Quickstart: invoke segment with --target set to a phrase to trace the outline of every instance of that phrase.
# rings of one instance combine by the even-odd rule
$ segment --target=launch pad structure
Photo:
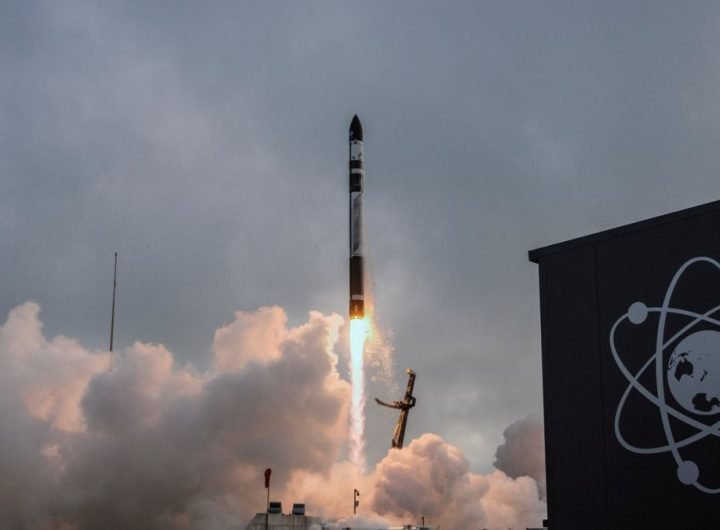
[[[409,376],[405,394],[402,400],[397,400],[390,403],[385,402],[377,398],[374,399],[378,404],[386,407],[401,410],[400,415],[394,429],[391,447],[401,449],[403,446],[408,417],[410,409],[414,407],[416,403],[416,399],[413,395],[416,373],[411,369],[407,369],[406,372]]]

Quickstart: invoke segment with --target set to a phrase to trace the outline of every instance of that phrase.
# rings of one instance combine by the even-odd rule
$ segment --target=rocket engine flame
[[[364,430],[365,418],[364,409],[366,400],[364,386],[364,350],[369,328],[367,319],[350,319],[351,376],[352,384],[352,392],[350,416],[351,427],[350,432],[350,447],[349,452],[351,462],[364,472],[365,469],[364,442]]]

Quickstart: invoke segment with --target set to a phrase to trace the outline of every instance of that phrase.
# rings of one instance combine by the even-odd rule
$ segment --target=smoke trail
[[[350,325],[351,373],[352,385],[350,445],[350,460],[361,470],[365,470],[364,439],[364,430],[365,416],[364,411],[365,403],[364,380],[364,350],[368,327],[367,319],[351,319]]]
[[[355,384],[356,394],[338,371],[338,359],[333,350],[344,319],[312,311],[306,323],[289,328],[285,311],[278,307],[265,307],[253,312],[237,312],[233,320],[215,331],[210,369],[201,373],[190,365],[180,365],[163,345],[137,342],[120,351],[113,372],[107,372],[108,351],[91,352],[74,339],[65,336],[45,337],[37,303],[26,303],[12,310],[0,330],[0,528],[31,530],[190,530],[225,530],[240,528],[258,511],[264,510],[263,469],[273,466],[273,497],[286,506],[305,501],[311,514],[338,521],[327,530],[356,526],[379,528],[418,522],[420,515],[445,529],[538,527],[547,510],[532,476],[542,471],[543,453],[536,419],[521,420],[505,431],[505,443],[497,454],[500,469],[484,475],[473,472],[461,449],[428,432],[409,442],[403,450],[390,449],[382,461],[365,472],[356,462],[363,463],[362,423],[349,423],[350,403],[356,418],[362,420],[362,384]],[[372,316],[351,322],[359,377],[370,370],[370,348],[375,336]],[[341,458],[351,425],[355,434],[355,462]],[[350,524],[352,487],[363,492],[356,518]]]

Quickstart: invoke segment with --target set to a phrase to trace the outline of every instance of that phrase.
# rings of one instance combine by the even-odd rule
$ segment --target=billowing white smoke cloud
[[[59,335],[50,341],[45,340],[38,316],[40,309],[37,304],[28,303],[14,309],[9,315],[7,322],[0,329],[0,377],[2,381],[2,392],[10,397],[22,399],[32,417],[45,420],[53,427],[63,430],[77,430],[82,428],[83,415],[78,405],[91,378],[108,366],[108,355],[90,355],[76,341]]]
[[[286,313],[278,307],[262,308],[252,313],[237,312],[234,321],[216,332],[213,347],[214,359],[207,373],[199,373],[191,366],[176,366],[172,354],[161,345],[138,343],[115,354],[114,369],[108,373],[109,353],[89,351],[67,337],[44,338],[37,304],[27,303],[12,310],[0,334],[0,527],[36,530],[193,529],[221,530],[245,527],[251,516],[264,507],[263,468],[272,467],[273,497],[288,503],[305,500],[311,513],[338,520],[350,515],[353,486],[361,490],[361,519],[351,524],[416,523],[423,514],[429,522],[448,528],[519,526],[538,523],[544,511],[532,477],[510,478],[500,470],[485,476],[471,473],[461,450],[428,433],[401,450],[391,450],[372,472],[363,474],[342,458],[347,436],[350,385],[339,376],[333,347],[343,323],[342,317],[311,312],[307,324],[288,329]]]
[[[512,479],[500,470],[484,475],[470,472],[469,465],[461,450],[449,444],[434,434],[426,434],[413,441],[403,450],[390,450],[388,456],[379,463],[376,469],[373,509],[381,515],[398,517],[417,522],[421,516],[425,516],[427,522],[449,528],[474,528],[481,527],[504,528],[513,527],[517,528],[537,525],[545,515],[545,506],[538,498],[537,484],[534,479],[527,477]]]
[[[510,425],[504,432],[505,443],[497,448],[494,466],[513,478],[529,476],[535,479],[540,490],[541,497],[545,500],[546,492],[546,478],[544,436],[544,430],[543,423],[539,416],[533,414]]]
[[[108,352],[89,353],[72,340],[60,336],[48,341],[43,337],[38,305],[30,302],[14,309],[0,332],[0,423],[0,528],[61,528],[95,529],[228,527],[224,521],[243,519],[263,505],[262,471],[267,465],[275,468],[274,480],[281,484],[296,470],[318,473],[329,470],[338,458],[346,437],[349,385],[339,377],[332,348],[342,318],[312,313],[305,325],[287,330],[285,313],[279,308],[264,308],[253,314],[238,313],[235,321],[217,332],[214,365],[208,374],[198,374],[190,367],[175,366],[172,355],[162,346],[138,343],[116,355],[113,372],[108,372]]]

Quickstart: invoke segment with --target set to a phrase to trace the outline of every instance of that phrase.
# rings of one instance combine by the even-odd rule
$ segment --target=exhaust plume
[[[546,481],[544,435],[544,429],[542,419],[535,413],[511,424],[503,433],[506,442],[499,446],[496,451],[494,466],[512,478],[527,476],[534,478],[537,482],[541,497],[544,501],[546,497]]]
[[[538,526],[545,514],[545,505],[539,499],[536,481],[529,477],[511,478],[499,470],[486,475],[470,472],[470,467],[461,450],[434,434],[425,434],[410,443],[404,450],[392,449],[376,468],[373,508],[376,513],[399,520],[417,521],[423,515],[429,524],[452,528],[492,527],[497,528]]]
[[[377,524],[417,523],[421,517],[447,528],[470,524],[494,528],[539,524],[544,509],[534,479],[527,476],[514,479],[499,470],[486,475],[472,473],[461,451],[433,434],[422,435],[401,451],[393,450],[373,469],[365,473],[346,456],[352,387],[339,374],[334,347],[343,318],[311,311],[306,323],[290,329],[285,312],[277,306],[236,313],[233,321],[215,332],[212,366],[202,374],[189,365],[178,365],[165,346],[138,342],[116,353],[113,371],[107,372],[109,351],[90,351],[75,340],[64,336],[44,337],[37,304],[29,302],[13,309],[0,329],[0,523],[0,527],[39,530],[79,530],[145,528],[150,530],[243,529],[255,513],[264,509],[263,469],[273,467],[272,497],[289,506],[294,502],[307,502],[308,513],[343,523],[352,513],[351,484],[361,491],[359,514],[350,524],[372,521]]]
[[[352,392],[350,415],[351,428],[350,433],[350,459],[361,471],[365,471],[365,457],[364,453],[365,443],[364,437],[365,421],[365,376],[364,353],[368,327],[366,319],[350,319],[350,341]]]

